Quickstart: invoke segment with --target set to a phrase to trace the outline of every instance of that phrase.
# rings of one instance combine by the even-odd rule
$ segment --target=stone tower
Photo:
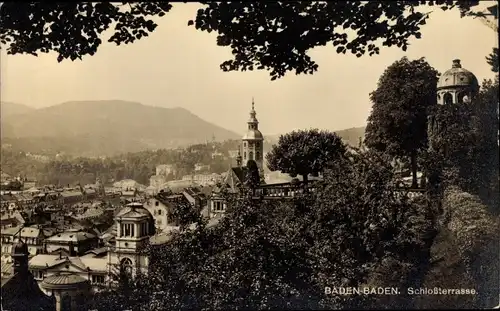
[[[254,160],[257,164],[262,176],[263,172],[263,144],[264,138],[258,127],[259,122],[256,117],[256,113],[254,105],[254,101],[252,98],[252,107],[250,113],[250,117],[247,123],[248,127],[247,132],[242,139],[243,162],[243,166],[245,166],[249,160]]]
[[[446,71],[440,78],[437,87],[437,101],[439,105],[462,104],[471,103],[473,99],[477,96],[479,89],[478,81],[473,73],[463,68],[459,59],[455,59],[452,63],[452,68]]]
[[[459,146],[461,142],[451,145],[451,141],[457,141],[449,135],[455,135],[459,128],[464,130],[470,127],[473,122],[471,112],[473,109],[474,100],[478,94],[479,88],[478,80],[475,75],[461,66],[460,60],[456,59],[452,63],[452,68],[443,73],[439,79],[437,87],[437,100],[438,106],[428,115],[428,127],[429,153],[433,158],[432,165],[442,165],[438,168],[437,167],[432,168],[429,177],[429,182],[441,188],[447,183],[456,184],[459,179],[460,165],[451,159],[451,154],[456,154],[460,148],[466,148],[466,145]]]

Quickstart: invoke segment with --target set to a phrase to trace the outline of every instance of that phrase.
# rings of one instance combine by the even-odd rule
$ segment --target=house
[[[205,206],[207,202],[205,194],[198,188],[196,187],[190,187],[185,189],[182,193],[186,199],[192,206],[199,207],[200,209]]]
[[[47,238],[51,236],[52,232],[49,230],[43,229],[38,226],[24,227],[20,226],[5,229],[1,231],[2,249],[2,260],[9,262],[10,260],[9,255],[12,251],[13,245],[21,240],[27,245],[30,257],[44,252],[44,243]]]
[[[243,184],[246,180],[247,168],[239,166],[237,167],[233,167],[228,170],[223,181],[215,186],[212,191],[212,194],[208,200],[208,214],[210,218],[218,217],[222,215],[227,209],[227,205],[223,196],[224,193],[231,194],[235,194],[239,193],[239,186]]]
[[[158,232],[163,232],[168,230],[169,220],[168,215],[169,217],[169,209],[168,205],[171,204],[164,200],[160,200],[158,197],[148,199],[143,206],[150,212],[153,217],[155,223],[155,227]]]
[[[0,225],[2,230],[5,229],[24,225],[27,221],[25,216],[21,212],[17,211],[8,210],[4,212],[3,212],[0,219]]]
[[[66,252],[72,255],[82,255],[86,252],[98,246],[98,239],[96,235],[87,232],[81,231],[72,230],[64,232],[58,233],[47,239],[46,238],[45,244],[46,252],[50,254],[55,253],[61,251]]]
[[[83,200],[84,198],[84,194],[81,190],[71,189],[66,188],[61,193],[60,191],[60,195],[62,198],[62,203],[65,204],[72,204],[77,203]]]

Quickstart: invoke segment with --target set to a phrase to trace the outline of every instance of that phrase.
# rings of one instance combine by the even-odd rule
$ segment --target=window
[[[157,213],[158,215],[162,215],[162,210],[158,210]]]
[[[155,206],[159,206],[159,202],[157,200],[155,203]]]
[[[450,93],[446,93],[447,94],[444,94],[443,98],[445,106],[446,105],[453,104],[453,98],[451,94]]]
[[[156,222],[157,226],[161,226],[162,225],[162,221],[161,220],[157,220]]]
[[[251,150],[249,153],[249,160],[254,160],[253,153]]]
[[[215,201],[214,204],[214,211],[223,211],[225,206],[224,207],[224,203],[219,201]]]
[[[43,280],[44,276],[44,272],[39,270],[33,270],[32,273],[34,278],[38,280]]]
[[[256,153],[256,160],[260,160],[260,153],[258,150]]]
[[[132,261],[128,258],[124,258],[121,262],[121,268],[123,272],[129,275],[133,274],[132,273]]]
[[[94,284],[104,284],[105,282],[105,277],[101,275],[92,275],[91,278],[91,283]]]
[[[246,161],[247,156],[246,152],[244,152],[244,155],[243,157]]]

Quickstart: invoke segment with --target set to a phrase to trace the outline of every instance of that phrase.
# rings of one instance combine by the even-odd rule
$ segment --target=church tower
[[[247,123],[248,127],[247,132],[242,139],[243,162],[243,166],[245,166],[249,160],[254,160],[259,168],[262,175],[263,173],[263,144],[264,138],[258,127],[259,122],[256,117],[256,113],[254,105],[254,101],[252,98],[252,107],[250,113],[250,117]]]

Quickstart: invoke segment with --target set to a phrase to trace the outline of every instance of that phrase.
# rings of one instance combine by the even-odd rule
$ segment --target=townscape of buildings
[[[21,191],[4,191],[1,196],[1,264],[2,292],[23,292],[22,299],[42,302],[48,305],[55,304],[57,310],[73,310],[85,300],[85,295],[111,285],[116,281],[117,271],[124,271],[133,276],[139,271],[148,272],[149,259],[142,251],[147,245],[168,243],[171,232],[179,229],[178,220],[173,216],[181,204],[188,204],[209,220],[209,225],[215,225],[228,207],[221,192],[238,193],[238,185],[245,182],[247,161],[254,160],[265,183],[258,189],[258,195],[274,198],[293,196],[297,189],[291,182],[272,182],[268,176],[264,176],[263,136],[259,128],[253,101],[246,132],[242,139],[240,150],[234,151],[235,165],[224,174],[193,174],[174,181],[167,181],[167,176],[174,173],[175,165],[165,164],[157,166],[155,175],[151,177],[149,186],[145,187],[132,180],[123,180],[108,188],[97,179],[95,184],[57,189],[46,186],[38,186],[25,179]],[[459,62],[454,62],[453,68],[441,77],[438,95],[440,104],[452,104],[466,100],[467,93],[462,92],[472,83],[477,83],[477,79],[465,79]],[[3,294],[2,307],[7,308],[9,304],[21,302],[9,300]],[[10,176],[2,173],[2,183],[7,182]],[[197,166],[196,171],[207,170]]]
[[[189,204],[210,220],[208,225],[215,225],[227,207],[220,193],[223,188],[234,193],[238,192],[238,185],[243,183],[246,175],[244,163],[254,159],[263,175],[263,136],[259,129],[253,102],[252,107],[240,150],[233,152],[237,165],[223,174],[205,173],[210,167],[195,165],[195,174],[185,176],[179,180],[167,181],[167,177],[175,172],[175,166],[171,164],[158,165],[148,187],[139,184],[132,180],[124,180],[114,183],[112,187],[107,187],[98,178],[94,184],[74,187],[37,186],[36,182],[21,178],[13,178],[7,174],[2,173],[2,183],[6,185],[15,181],[22,184],[19,189],[1,191],[1,262],[2,292],[20,282],[35,282],[38,286],[27,296],[36,301],[51,297],[58,310],[73,309],[82,302],[89,291],[97,291],[114,283],[118,271],[127,271],[132,275],[140,271],[147,271],[149,261],[141,251],[149,244],[168,243],[171,232],[179,229],[179,224],[173,215],[180,204]],[[20,280],[20,274],[30,279],[28,271],[32,272],[32,280]],[[215,150],[213,157],[219,156]],[[1,301],[4,306],[9,302]]]

